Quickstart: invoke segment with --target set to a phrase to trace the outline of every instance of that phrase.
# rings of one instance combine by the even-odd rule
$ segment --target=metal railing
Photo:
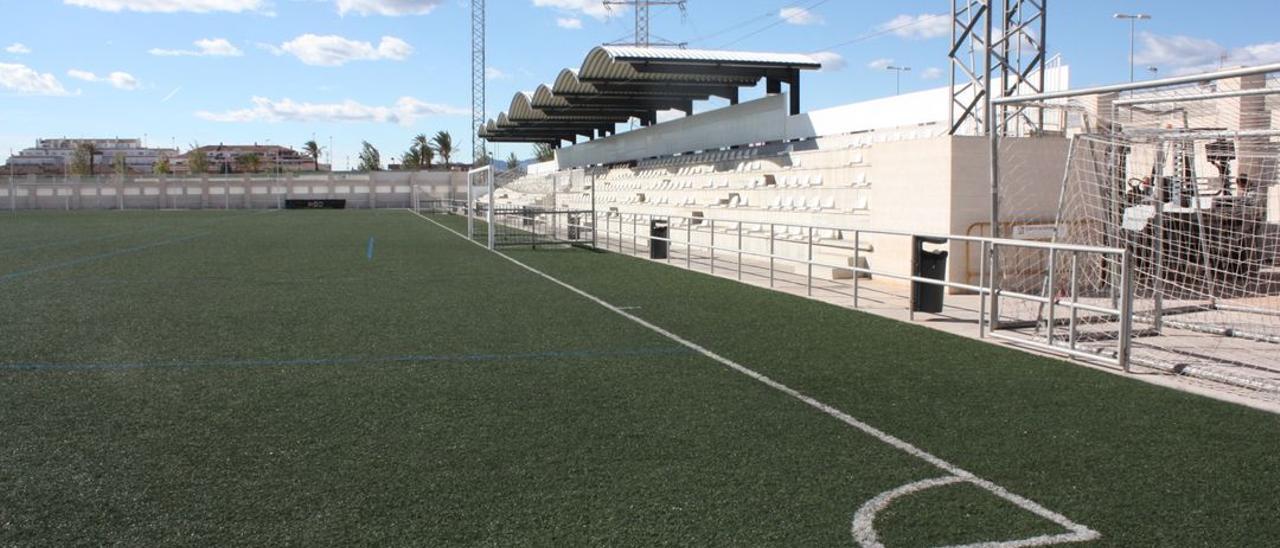
[[[632,214],[625,216],[612,212],[587,212],[591,223],[566,224],[565,229],[591,230],[598,249],[643,257],[653,243],[665,243],[668,252],[658,261],[692,270],[700,267],[709,273],[745,281],[752,276],[768,287],[803,286],[805,296],[834,295],[853,308],[861,308],[865,292],[885,292],[883,287],[869,287],[865,281],[873,277],[978,294],[977,328],[979,337],[991,337],[1022,346],[1116,366],[1128,372],[1133,331],[1132,292],[1133,258],[1125,249],[984,237],[873,229],[719,220],[693,216]],[[881,249],[892,238],[937,240],[980,246],[979,284],[936,278],[872,267],[870,258],[874,255],[863,247],[874,238]],[[1033,250],[1045,255],[1041,294],[1010,289],[1000,267],[989,259],[1002,249]],[[1019,322],[1005,324],[988,309],[988,297],[1032,303],[1044,312],[1032,323],[1036,333],[1029,335],[1012,327]],[[1090,288],[1082,287],[1082,256],[1117,267],[1120,286],[1104,295],[1090,295]],[[1095,324],[1103,321],[1115,327],[1114,348],[1085,347],[1079,330],[1085,321]],[[1053,294],[1063,262],[1068,290],[1060,295]],[[849,253],[848,264],[837,264],[818,258],[822,255],[842,256]],[[666,236],[656,236],[649,231],[655,221],[669,229]],[[1065,324],[1065,334],[1058,333],[1058,325]],[[815,271],[832,274],[819,279]],[[1065,318],[1058,317],[1058,309],[1065,309]]]

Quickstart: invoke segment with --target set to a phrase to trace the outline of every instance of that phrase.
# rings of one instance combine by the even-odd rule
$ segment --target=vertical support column
[[[1132,310],[1133,294],[1132,280],[1133,276],[1133,255],[1131,249],[1126,245],[1121,262],[1121,295],[1119,311],[1120,317],[1119,335],[1117,359],[1119,365],[1126,373],[1130,372],[1131,337],[1133,316]]]
[[[986,0],[987,16],[983,18],[984,74],[982,79],[984,88],[983,105],[985,128],[987,133],[989,153],[990,199],[990,216],[991,238],[1000,239],[999,189],[1000,185],[999,158],[999,133],[997,125],[997,117],[993,115],[992,92],[995,52],[992,47],[993,27],[993,14],[991,8],[991,0]],[[992,273],[990,299],[990,330],[999,329],[1000,324],[999,311],[999,293],[996,289],[999,283],[999,247],[993,242],[990,249]]]
[[[801,114],[801,79],[798,69],[791,69],[789,77],[789,88],[790,110],[790,115],[794,116]]]

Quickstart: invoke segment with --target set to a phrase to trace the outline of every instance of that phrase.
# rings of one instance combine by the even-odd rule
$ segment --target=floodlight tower
[[[650,47],[654,45],[651,41],[650,34],[650,7],[656,5],[677,5],[683,14],[686,14],[686,6],[687,0],[603,0],[603,5],[608,9],[616,5],[633,6],[635,15],[635,30],[634,45],[641,47]],[[683,46],[683,44],[676,44],[664,42],[656,45],[670,46]]]
[[[473,158],[473,163],[477,163],[484,158],[485,141],[479,136],[479,132],[485,123],[485,95],[486,79],[485,0],[472,0],[471,10],[472,26],[471,42],[472,52],[472,102],[471,139]]]
[[[1029,133],[1038,133],[1043,126],[1043,110],[1035,109],[1035,117],[1028,114],[1026,106],[1000,107],[1000,112],[989,121],[987,105],[989,98],[1018,94],[1033,94],[1045,91],[1047,0],[952,0],[952,44],[948,55],[951,61],[950,134],[964,134],[968,127],[974,135],[984,135],[993,130],[1008,134],[1011,121],[1024,125]]]

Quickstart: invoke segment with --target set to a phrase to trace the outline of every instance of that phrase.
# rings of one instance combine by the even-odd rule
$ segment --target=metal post
[[[737,278],[740,282],[742,280],[743,252],[743,222],[739,221],[737,223]]]
[[[592,220],[592,246],[593,250],[598,249],[597,231],[598,225],[598,220],[596,214],[596,177],[594,171],[591,175],[591,193],[590,197]]]
[[[1056,303],[1055,294],[1056,278],[1055,280],[1056,260],[1056,249],[1051,247],[1048,251],[1048,268],[1047,281],[1045,295],[1048,301],[1047,327],[1046,330],[1046,343],[1053,346],[1053,334],[1055,319]]]
[[[485,169],[485,177],[488,196],[488,206],[486,214],[486,219],[487,247],[491,250],[495,249],[495,241],[496,233],[494,211],[494,181],[492,168]]]
[[[1165,241],[1164,218],[1164,204],[1171,198],[1165,194],[1165,185],[1163,179],[1165,156],[1162,144],[1156,155],[1153,177],[1153,182],[1156,186],[1156,197],[1152,222],[1155,231],[1153,257],[1151,267],[1151,285],[1153,293],[1153,328],[1158,332],[1162,330],[1163,324],[1164,251]]]
[[[984,20],[984,36],[983,45],[985,61],[983,78],[984,82],[984,120],[988,138],[990,178],[990,215],[991,237],[996,240],[1000,237],[999,194],[1000,179],[999,166],[999,128],[996,115],[993,111],[993,77],[995,52],[992,46],[994,10],[992,5],[995,0],[987,0],[988,13]],[[991,249],[992,277],[992,287],[990,307],[991,320],[990,329],[999,329],[999,306],[998,295],[994,288],[999,284],[998,246],[992,244]]]
[[[715,219],[710,219],[710,227],[709,240],[710,244],[708,248],[710,256],[710,272],[713,276],[715,273]]]
[[[814,258],[813,249],[813,227],[807,227],[807,255],[806,296],[813,297],[813,262]]]
[[[468,173],[465,184],[466,186],[466,196],[467,202],[464,208],[467,218],[467,224],[468,238],[474,241],[475,237],[474,217],[473,204],[474,206],[473,187],[470,173]]]
[[[1121,290],[1119,338],[1119,345],[1117,359],[1120,366],[1125,372],[1130,372],[1130,366],[1129,362],[1131,346],[1133,287],[1132,286],[1133,266],[1132,252],[1127,246],[1122,257]]]
[[[686,236],[686,268],[692,270],[692,219],[690,218],[686,224],[685,228]]]
[[[1075,305],[1078,304],[1078,251],[1071,252],[1070,269],[1070,301],[1072,305],[1070,309],[1068,342],[1070,350],[1075,350],[1078,332],[1077,328],[1078,314],[1078,310]]]
[[[770,225],[769,247],[769,287],[774,288],[775,270],[774,268],[775,262],[774,256],[775,252],[775,239],[776,225],[772,223]]]
[[[854,230],[854,244],[855,242],[853,265],[854,269],[853,284],[853,307],[858,309],[859,305],[860,274],[859,270],[860,266],[860,242],[861,234],[859,230]]]
[[[988,287],[986,284],[987,272],[988,241],[980,241],[979,268],[979,273],[977,285],[981,288]],[[979,303],[980,307],[978,320],[979,334],[979,338],[985,338],[986,334],[987,318],[987,297],[980,288]]]

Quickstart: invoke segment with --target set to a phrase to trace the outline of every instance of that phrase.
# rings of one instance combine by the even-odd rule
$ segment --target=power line
[[[687,41],[691,43],[701,42],[731,32],[740,28],[745,27],[763,19],[769,19],[776,16],[783,9],[790,7],[796,7],[798,5],[789,1],[784,3],[777,9],[768,11],[760,15],[747,19],[706,35],[702,35]]]
[[[937,13],[923,15],[910,22],[899,25],[878,28],[877,30],[859,35],[849,40],[845,41],[823,48],[813,50],[814,53],[833,50],[905,29],[922,24],[938,17],[950,17],[950,14],[944,13]]]
[[[782,17],[780,13],[777,20],[755,31],[749,33],[722,45],[721,48],[726,48],[732,45],[776,27],[788,21],[786,17]],[[805,7],[801,8],[807,11],[812,10],[828,2],[830,0],[818,0]],[[788,6],[792,8],[797,6]]]

